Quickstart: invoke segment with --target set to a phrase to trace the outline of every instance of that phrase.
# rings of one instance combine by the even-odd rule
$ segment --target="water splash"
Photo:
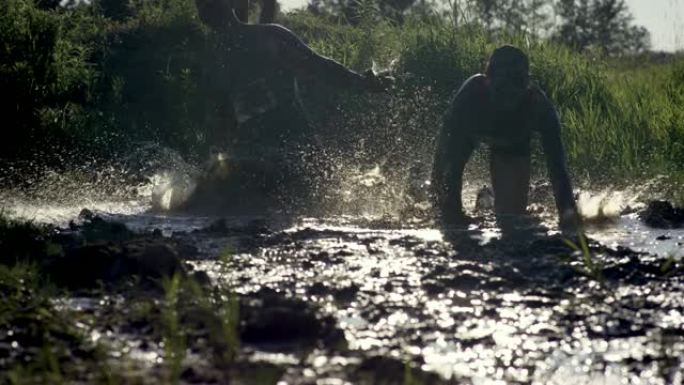
[[[168,211],[178,208],[185,203],[195,190],[197,186],[196,179],[186,173],[170,170],[166,170],[153,175],[150,179],[149,187],[151,191],[150,195],[151,201],[151,205],[154,209]]]
[[[153,208],[172,208],[190,195],[194,187],[194,178],[198,173],[197,168],[184,161],[177,152],[147,142],[123,159],[101,162],[86,160],[80,164],[72,164],[65,170],[58,172],[52,169],[38,170],[21,185],[6,185],[0,189],[0,212],[10,218],[66,226],[70,220],[77,218],[83,207],[99,214],[141,215]]]
[[[577,203],[579,214],[586,220],[591,222],[606,221],[614,221],[618,219],[620,215],[626,212],[634,210],[642,205],[638,200],[638,196],[630,191],[625,191],[605,190],[597,192],[583,190],[578,194]]]

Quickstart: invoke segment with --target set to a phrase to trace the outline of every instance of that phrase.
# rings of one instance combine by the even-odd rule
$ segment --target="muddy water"
[[[261,344],[245,348],[253,361],[266,361],[284,367],[283,383],[316,383],[321,384],[374,383],[357,375],[362,370],[404,370],[387,362],[398,362],[438,376],[414,374],[423,383],[503,384],[508,383],[567,384],[682,384],[684,377],[684,273],[679,269],[666,269],[670,257],[681,258],[684,230],[651,230],[639,223],[635,214],[621,215],[606,225],[589,228],[588,235],[599,243],[590,244],[596,268],[590,272],[581,257],[568,248],[552,227],[530,230],[509,240],[486,218],[468,229],[437,230],[428,220],[403,223],[376,217],[336,216],[323,218],[287,217],[226,217],[218,230],[197,232],[216,222],[219,217],[151,213],[148,200],[92,200],[59,205],[32,203],[18,199],[4,199],[4,211],[11,215],[65,226],[85,206],[110,219],[124,222],[134,230],[160,229],[163,234],[194,242],[203,257],[191,263],[208,273],[215,283],[227,285],[242,295],[270,290],[313,304],[321,315],[332,315],[343,332],[347,347],[319,346],[307,355],[282,354]],[[639,255],[620,246],[648,253]],[[217,264],[217,257],[230,255]]]
[[[681,383],[684,370],[684,317],[683,282],[681,275],[666,277],[658,272],[664,257],[612,252],[595,247],[597,262],[603,265],[600,281],[577,272],[583,268],[558,238],[535,237],[513,244],[472,232],[456,231],[452,233],[431,229],[394,230],[358,227],[339,218],[327,220],[301,220],[293,227],[246,240],[205,241],[207,255],[220,254],[229,242],[235,251],[228,269],[216,270],[213,261],[199,261],[196,266],[208,271],[213,278],[229,281],[240,294],[252,293],[267,288],[317,304],[323,313],[333,315],[343,330],[351,352],[343,353],[322,350],[309,356],[302,365],[291,367],[290,378],[351,379],[345,365],[369,357],[390,357],[419,365],[422,370],[438,373],[441,378],[480,384],[509,383],[564,384],[570,379],[579,384]]]

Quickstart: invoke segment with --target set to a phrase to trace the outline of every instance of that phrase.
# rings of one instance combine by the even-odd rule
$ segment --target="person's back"
[[[230,0],[195,0],[200,18],[211,30],[214,49],[214,67],[206,73],[212,91],[207,96],[207,110],[219,119],[211,119],[216,123],[208,129],[207,141],[212,146],[210,158],[217,158],[217,154],[229,158],[228,162],[239,168],[240,164],[249,164],[247,173],[229,173],[219,178],[226,179],[208,185],[215,186],[241,184],[250,185],[257,184],[261,192],[306,201],[315,193],[316,173],[322,173],[333,166],[326,157],[316,157],[322,152],[319,138],[304,109],[297,90],[302,81],[310,80],[340,88],[380,91],[384,91],[386,83],[371,72],[359,74],[330,59],[317,54],[289,29],[276,24],[250,24],[238,19],[237,10],[246,10],[246,0],[238,0],[238,5]]]
[[[296,93],[296,83],[313,79],[340,88],[356,88],[383,92],[386,83],[369,71],[362,75],[348,69],[334,60],[317,54],[289,29],[277,24],[248,24],[238,19],[232,7],[238,5],[229,0],[196,0],[200,18],[216,32],[220,45],[219,59],[227,80],[224,86],[229,89],[228,113],[233,115],[239,125],[252,118],[259,117],[262,121],[255,122],[261,129],[253,130],[233,130],[232,141],[242,136],[247,141],[269,140],[277,142],[286,139],[292,143],[305,141],[310,128]],[[215,135],[219,138],[226,135],[224,130]],[[266,111],[270,111],[271,119],[267,117]],[[218,142],[226,141],[220,138]]]

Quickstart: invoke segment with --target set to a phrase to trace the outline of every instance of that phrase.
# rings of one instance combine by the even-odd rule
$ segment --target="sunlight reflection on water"
[[[611,298],[649,301],[660,306],[668,306],[667,311],[651,310],[647,335],[608,336],[619,314],[612,314],[608,302],[581,292],[563,292],[564,298],[555,298],[556,292],[546,293],[544,287],[527,288],[529,292],[463,289],[458,288],[460,278],[482,278],[471,270],[483,268],[482,276],[491,278],[488,261],[460,261],[451,253],[418,255],[409,242],[424,246],[431,243],[444,244],[444,233],[432,227],[397,229],[368,226],[367,218],[339,216],[326,218],[295,218],[283,233],[295,235],[309,229],[319,237],[304,237],[301,245],[327,251],[330,257],[342,251],[338,264],[322,264],[304,269],[296,264],[309,256],[274,247],[272,251],[282,252],[282,263],[277,263],[265,253],[234,255],[234,261],[249,261],[242,268],[220,273],[214,261],[196,265],[209,271],[211,278],[229,281],[242,273],[252,279],[235,290],[242,293],[265,287],[290,287],[305,298],[307,294],[307,285],[315,281],[324,283],[332,293],[308,298],[322,305],[324,311],[335,315],[352,350],[391,355],[422,356],[422,369],[438,373],[444,378],[467,379],[474,384],[502,384],[516,381],[537,384],[567,384],[570,378],[574,385],[642,383],[649,384],[682,383],[682,360],[672,364],[678,374],[663,376],[658,366],[664,350],[671,357],[684,350],[684,341],[666,339],[656,331],[670,329],[680,333],[684,324],[680,298],[670,295],[658,282],[646,287],[627,285],[611,288]],[[167,236],[178,230],[187,232],[205,227],[218,218],[148,212],[150,205],[141,201],[107,202],[80,202],[64,206],[36,203],[28,204],[17,200],[2,202],[9,216],[62,225],[77,216],[83,205],[140,231],[158,228]],[[634,213],[618,217],[613,225],[589,228],[589,236],[609,246],[625,245],[639,250],[682,257],[683,230],[654,230],[642,225]],[[615,214],[621,206],[599,195],[587,198],[580,206],[586,216]],[[425,276],[439,269],[444,268],[442,293],[428,294],[425,288]],[[160,358],[158,350],[138,349],[127,341],[129,353],[136,359],[154,365]],[[356,289],[349,303],[338,303],[329,299],[348,287]],[[553,318],[564,311],[584,319],[582,325]],[[255,360],[291,362],[292,356],[255,355]],[[227,222],[244,225],[250,218],[229,217]],[[75,299],[68,306],[74,308],[94,305]],[[485,229],[492,239],[499,235],[498,229]],[[628,362],[638,362],[639,373],[629,367]],[[577,289],[589,292],[595,287],[588,284]],[[629,313],[637,323],[641,312]],[[97,340],[104,338],[99,331],[90,337]],[[378,249],[371,253],[375,237]],[[325,366],[321,357],[316,363]]]

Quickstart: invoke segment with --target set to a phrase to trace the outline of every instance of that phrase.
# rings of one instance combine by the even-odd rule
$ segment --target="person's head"
[[[529,61],[526,55],[519,49],[513,46],[505,45],[494,50],[489,59],[485,72],[489,82],[493,101],[498,108],[506,110],[514,108],[519,105],[526,93],[529,86]]]

